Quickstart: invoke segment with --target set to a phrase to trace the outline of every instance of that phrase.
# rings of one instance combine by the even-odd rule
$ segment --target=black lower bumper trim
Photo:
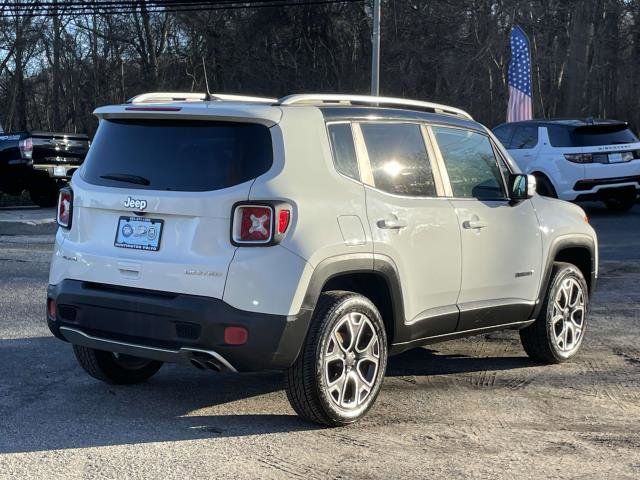
[[[219,299],[190,295],[122,287],[71,280],[65,280],[54,286],[50,284],[47,297],[56,301],[56,318],[47,318],[49,327],[55,336],[68,341],[60,327],[67,327],[88,337],[139,346],[144,353],[144,348],[179,352],[183,350],[201,350],[217,352],[239,371],[254,371],[268,369],[285,369],[295,361],[305,337],[311,315],[311,311],[305,310],[294,316],[264,314],[239,310]],[[249,331],[247,343],[240,345],[227,345],[224,341],[224,330],[226,326],[241,326]]]
[[[632,176],[611,178],[600,179],[586,180],[580,180],[575,183],[574,188],[575,191],[586,191],[591,190],[596,187],[601,186],[612,185],[624,183],[636,183],[637,188],[640,188],[640,175],[636,176]],[[619,187],[622,188],[629,188],[629,186]]]

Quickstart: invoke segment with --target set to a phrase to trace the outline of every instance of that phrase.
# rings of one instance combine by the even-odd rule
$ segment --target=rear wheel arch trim
[[[393,317],[388,327],[389,341],[398,333],[398,329],[402,327],[405,321],[402,289],[397,267],[391,258],[370,253],[355,253],[329,257],[318,264],[311,277],[302,305],[302,309],[314,311],[321,294],[328,282],[342,276],[361,274],[370,274],[378,276],[385,281],[391,301],[390,307]]]

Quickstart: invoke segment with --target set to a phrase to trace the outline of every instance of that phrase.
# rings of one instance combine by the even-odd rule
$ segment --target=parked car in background
[[[523,171],[534,175],[537,180],[537,190],[539,194],[571,201],[602,200],[611,210],[624,211],[630,209],[634,204],[640,191],[640,141],[625,122],[612,120],[572,119],[558,120],[535,120],[503,124],[493,129],[494,134],[498,137]]]
[[[24,190],[28,191],[33,202],[38,205],[44,207],[54,206],[57,202],[59,189],[66,184],[75,170],[81,165],[87,153],[90,142],[88,136],[83,134],[52,133],[46,132],[18,132],[14,133],[0,133],[0,191],[12,195],[19,195]]]
[[[100,124],[86,162],[60,194],[57,233],[48,286],[47,321],[53,335],[72,344],[77,360],[90,376],[109,383],[140,383],[154,375],[164,362],[183,362],[218,371],[286,370],[286,392],[295,411],[306,419],[329,426],[349,424],[362,417],[373,404],[383,382],[388,356],[425,344],[501,329],[518,329],[525,352],[541,363],[560,363],[577,355],[586,331],[588,306],[597,278],[597,238],[580,206],[535,195],[535,179],[522,174],[490,131],[459,109],[431,103],[380,97],[301,94],[275,100],[228,96],[161,92],[136,96],[130,104],[98,108]]]

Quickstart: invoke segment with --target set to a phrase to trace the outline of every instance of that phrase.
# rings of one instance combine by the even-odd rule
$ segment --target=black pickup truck
[[[70,178],[73,173],[82,163],[89,148],[90,142],[88,136],[81,134],[75,134],[40,132],[26,132],[4,133],[0,131],[0,191],[12,195],[19,195],[24,190],[28,191],[33,202],[40,206],[54,206],[57,201],[58,191]]]

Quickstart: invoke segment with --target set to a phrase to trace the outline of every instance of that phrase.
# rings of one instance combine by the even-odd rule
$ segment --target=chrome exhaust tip
[[[208,350],[204,350],[186,347],[182,347],[181,351],[188,354],[190,362],[199,368],[206,369],[210,369],[217,372],[238,372],[223,356],[216,352]]]
[[[220,364],[213,360],[210,360],[205,363],[205,364],[207,367],[217,372],[221,372],[223,371],[223,367]]]
[[[201,361],[195,358],[191,358],[190,361],[193,366],[201,370],[205,370],[206,368]]]

